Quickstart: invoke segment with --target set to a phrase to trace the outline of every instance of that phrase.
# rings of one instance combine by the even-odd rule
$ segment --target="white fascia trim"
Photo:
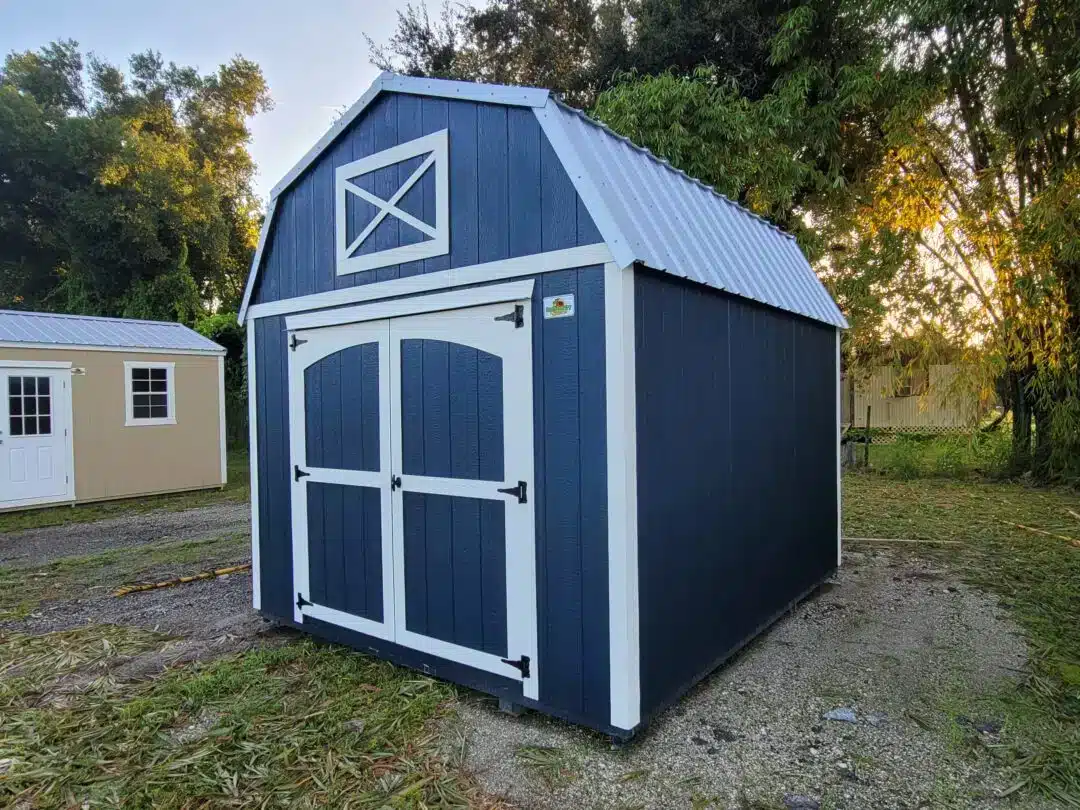
[[[261,610],[261,583],[259,519],[259,472],[258,465],[259,453],[257,421],[258,417],[258,403],[256,373],[255,320],[248,320],[246,327],[247,380],[249,421],[249,456],[251,523],[251,545],[252,591],[253,609]]]
[[[277,201],[276,197],[271,199],[261,227],[257,245],[249,272],[241,305],[238,314],[238,323],[243,326],[260,267],[263,253],[266,245],[269,230],[275,214]]]
[[[226,424],[225,391],[224,368],[224,356],[218,356],[218,382],[219,416],[220,461],[221,483],[223,487],[227,482]]]
[[[612,261],[612,255],[606,244],[602,242],[584,246],[518,257],[347,288],[260,304],[252,305],[246,313],[247,319],[285,315],[381,299],[449,289],[457,287],[561,270],[603,264]]]
[[[340,308],[286,317],[286,328],[291,331],[338,325],[498,303],[531,299],[534,285],[533,278],[521,281],[482,287],[474,287],[443,293],[375,302],[359,306]]]
[[[564,126],[564,121],[555,101],[550,98],[545,105],[534,110],[540,126],[571,180],[579,196],[611,251],[614,262],[621,267],[629,267],[636,259],[633,248],[620,227],[590,173],[586,169]]]
[[[544,89],[516,87],[403,76],[384,70],[363,94],[331,127],[271,191],[271,198],[276,198],[290,186],[376,98],[383,91],[514,106],[539,107],[547,103],[550,92]]]
[[[124,361],[125,375],[125,427],[133,427],[175,425],[177,421],[175,401],[175,362]],[[133,410],[132,368],[166,368],[166,389],[169,416],[162,418],[135,419]]]
[[[605,267],[604,298],[605,302],[606,438],[607,447],[610,664],[611,726],[632,731],[640,722],[640,667],[636,413],[634,268],[608,263]]]
[[[55,361],[12,360],[8,359],[0,359],[0,368],[31,368],[54,369],[71,369],[73,364],[71,362]]]
[[[0,349],[31,349],[75,351],[92,351],[117,352],[131,354],[151,354],[213,356],[224,356],[226,352],[225,348],[209,350],[133,347],[90,345],[17,342],[9,341],[0,341]],[[8,365],[10,361],[3,361],[4,365]]]
[[[836,339],[836,474],[837,500],[837,567],[841,567],[842,561],[842,464],[841,441],[842,401],[841,352],[841,331],[838,327],[835,331]]]

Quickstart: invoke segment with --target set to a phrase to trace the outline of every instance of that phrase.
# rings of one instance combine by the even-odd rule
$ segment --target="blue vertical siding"
[[[533,344],[535,477],[530,492],[536,514],[539,706],[555,714],[606,729],[610,718],[609,674],[606,453],[606,416],[603,267],[596,266],[537,276],[532,309]],[[293,604],[291,561],[287,367],[288,353],[282,316],[256,320],[256,347],[262,603],[263,612],[291,622]],[[446,444],[445,462],[454,475],[502,478],[501,462],[483,448],[498,445],[498,438],[478,415],[495,407],[494,359],[478,352],[476,405],[479,466],[453,461],[452,445],[473,442],[472,405],[446,392],[446,442],[433,435],[432,453]],[[505,630],[494,593],[506,584],[485,573],[479,598],[463,599],[444,570],[424,565],[424,576],[445,577],[441,598],[471,621],[469,642],[484,649]],[[453,507],[439,518],[479,538],[459,552],[494,559],[502,522],[500,504],[483,502],[479,511],[455,513]],[[536,243],[553,244],[581,226],[581,218],[536,218],[531,226]],[[572,318],[543,320],[543,296],[575,294],[578,313]],[[410,497],[405,520],[419,526],[429,519],[430,506]],[[471,374],[471,360],[458,352],[452,370],[447,346],[445,377]],[[403,447],[405,465],[427,463],[429,456],[413,442]],[[323,634],[365,647],[372,643],[361,636],[337,630]],[[427,369],[424,346],[409,344],[402,353],[416,352]],[[429,414],[408,411],[402,419],[428,420]],[[454,548],[441,552],[452,568]],[[321,632],[318,623],[305,623],[305,628]]]
[[[603,241],[531,109],[385,93],[354,122],[302,177],[280,196],[252,302],[261,303],[395,278]],[[449,130],[450,249],[447,255],[340,276],[336,274],[334,206],[334,168],[444,128]],[[366,253],[412,243],[428,238],[393,217],[387,217],[356,252]],[[358,177],[356,183],[386,200],[421,162],[416,159]],[[428,222],[434,222],[435,200],[434,170],[430,170],[402,201],[402,208]],[[353,195],[348,195],[349,234],[360,233],[375,208]]]
[[[638,269],[635,273],[641,677],[642,715],[646,717],[676,697],[836,568],[836,406],[835,329],[670,277]]]

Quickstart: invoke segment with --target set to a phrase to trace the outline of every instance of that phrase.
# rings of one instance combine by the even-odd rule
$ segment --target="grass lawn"
[[[990,748],[968,737],[964,742],[975,745],[979,753],[994,756],[1015,773],[1015,790],[1039,792],[1064,806],[1080,807],[1080,548],[1068,540],[1080,538],[1080,494],[1073,491],[1037,489],[1019,484],[939,479],[896,480],[882,475],[853,473],[844,477],[844,532],[847,536],[959,541],[949,545],[894,545],[894,550],[913,549],[913,553],[940,558],[969,582],[998,595],[1025,631],[1032,652],[1031,671],[1019,688],[1007,688],[995,695],[957,695],[952,711],[956,717],[994,714],[1006,720],[1000,747]]]
[[[108,807],[142,808],[263,807],[438,808],[484,806],[457,769],[452,754],[440,750],[434,727],[455,699],[450,687],[370,657],[306,640],[174,670],[149,682],[122,685],[104,675],[111,660],[160,647],[163,639],[142,631],[100,626],[42,637],[0,636],[0,747],[8,773],[0,777],[0,805],[37,808]],[[60,696],[50,686],[77,671],[83,674],[82,692]]]
[[[230,451],[227,458],[227,485],[223,488],[100,502],[74,506],[63,506],[6,513],[0,514],[0,533],[75,523],[89,522],[159,509],[175,511],[214,504],[225,500],[248,501],[250,485],[248,453],[244,451]]]

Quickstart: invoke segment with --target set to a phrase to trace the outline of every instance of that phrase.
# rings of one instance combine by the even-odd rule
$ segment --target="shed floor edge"
[[[524,697],[520,681],[504,678],[492,673],[415,650],[411,648],[311,618],[302,624],[265,610],[258,610],[259,614],[281,626],[288,627],[323,640],[339,644],[450,683],[477,691],[576,725],[588,728],[620,741],[629,740],[642,726],[630,730],[620,729],[575,711],[565,709]]]

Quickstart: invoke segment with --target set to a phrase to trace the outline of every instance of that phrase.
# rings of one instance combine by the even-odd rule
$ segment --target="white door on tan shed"
[[[0,508],[31,505],[68,500],[73,497],[72,471],[70,466],[70,369],[19,367],[15,368],[0,368],[0,391],[2,398],[0,405]]]

